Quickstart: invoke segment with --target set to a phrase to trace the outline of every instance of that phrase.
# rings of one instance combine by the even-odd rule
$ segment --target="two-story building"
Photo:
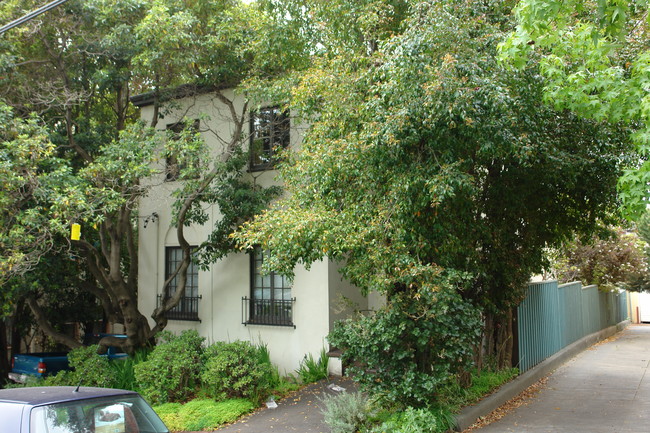
[[[273,273],[266,275],[259,270],[264,258],[263,250],[233,253],[203,271],[192,265],[189,270],[185,298],[169,315],[168,331],[177,332],[195,328],[208,342],[246,340],[267,345],[273,361],[283,374],[293,372],[307,353],[317,357],[322,348],[330,350],[326,338],[335,321],[348,316],[354,309],[367,310],[375,308],[380,300],[375,296],[363,297],[358,289],[342,279],[336,264],[329,261],[316,262],[307,270],[301,266],[296,269],[293,281]],[[160,158],[160,176],[148,180],[152,185],[151,192],[141,200],[139,214],[139,309],[147,315],[159,302],[164,281],[175,268],[181,256],[175,229],[172,224],[172,193],[179,185],[172,160]],[[266,186],[276,182],[277,171],[273,167],[273,152],[278,146],[299,148],[301,140],[301,126],[292,124],[291,118],[276,107],[264,107],[247,112],[244,148],[251,149],[249,166],[246,176],[254,177],[256,182]],[[229,108],[212,93],[200,92],[178,98],[160,111],[157,129],[174,129],[183,122],[191,121],[198,127],[212,152],[223,152],[221,137],[229,137],[233,129]],[[188,227],[185,235],[192,245],[199,245],[208,238],[214,224],[221,217],[217,206],[208,209],[210,218],[204,225]],[[132,99],[140,107],[142,118],[149,121],[154,114],[153,100],[144,95]],[[236,110],[242,111],[243,98],[225,90],[224,95],[232,101]],[[341,367],[337,359],[331,359],[330,372],[340,373]]]

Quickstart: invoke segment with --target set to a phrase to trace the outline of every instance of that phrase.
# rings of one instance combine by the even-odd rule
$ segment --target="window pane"
[[[98,432],[133,432],[138,431],[155,433],[168,431],[158,417],[140,397],[126,396],[117,396],[104,398],[84,399],[66,403],[53,404],[34,408],[31,413],[31,433],[63,433]]]
[[[272,273],[268,275],[264,275],[261,270],[264,258],[268,253],[259,248],[255,248],[252,253],[251,266],[254,266],[252,278],[250,313],[249,321],[255,323],[277,325],[292,325],[291,313],[292,307],[291,302],[291,290],[288,286],[288,279],[278,274]]]
[[[198,316],[198,268],[192,260],[188,267],[184,297],[179,304],[168,313],[168,318],[184,320],[196,320]],[[176,271],[181,264],[183,257],[183,250],[179,247],[166,247],[166,256],[165,279],[168,279],[171,274]],[[173,295],[176,291],[179,285],[179,275],[176,275],[169,285],[169,294]],[[195,251],[195,246],[191,248]]]
[[[251,113],[250,132],[251,137],[250,142],[251,168],[263,169],[272,166],[278,150],[288,146],[290,139],[290,117],[278,107],[265,107],[256,112]]]

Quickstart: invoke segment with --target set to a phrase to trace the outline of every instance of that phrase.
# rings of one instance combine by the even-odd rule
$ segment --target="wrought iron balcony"
[[[177,306],[167,312],[167,318],[171,320],[200,321],[198,314],[198,306],[199,302],[202,298],[202,296],[195,297],[183,297]],[[157,295],[157,305],[161,306],[162,295]]]
[[[296,298],[285,300],[253,299],[246,297],[242,297],[242,323],[245,325],[253,324],[258,325],[287,326],[296,327],[293,321],[293,311]]]

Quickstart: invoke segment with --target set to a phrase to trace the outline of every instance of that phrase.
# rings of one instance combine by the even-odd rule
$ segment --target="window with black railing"
[[[202,296],[190,297],[186,296],[181,299],[179,304],[167,312],[167,318],[173,320],[200,321],[198,314],[198,306],[199,302],[202,298]],[[162,301],[162,295],[158,294],[158,306],[160,306]]]
[[[199,301],[202,297],[198,295],[198,268],[192,261],[187,270],[187,275],[185,287],[185,293],[180,302],[174,308],[167,312],[167,318],[174,320],[184,320],[199,321],[198,311]],[[165,256],[166,258],[165,275],[165,279],[169,278],[181,264],[183,257],[183,250],[179,247],[167,247]],[[170,295],[175,294],[179,284],[179,277],[177,274],[170,283],[169,288]],[[158,306],[162,301],[162,296],[158,294]]]
[[[291,326],[295,327],[292,316],[295,298],[287,300],[255,299],[244,297],[242,298],[243,324],[253,324],[283,326]]]
[[[295,326],[293,322],[293,314],[295,299],[291,297],[291,288],[289,279],[282,275],[273,272],[264,274],[262,267],[267,252],[258,247],[251,252],[251,296],[242,298],[242,320],[244,324],[254,324],[284,326]]]

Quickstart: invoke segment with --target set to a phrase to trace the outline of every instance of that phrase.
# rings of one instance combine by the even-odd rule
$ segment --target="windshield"
[[[115,396],[108,398],[100,398],[80,400],[37,407],[32,409],[30,433],[168,433],[167,429],[159,418],[147,403],[140,396],[134,395],[132,396]]]

